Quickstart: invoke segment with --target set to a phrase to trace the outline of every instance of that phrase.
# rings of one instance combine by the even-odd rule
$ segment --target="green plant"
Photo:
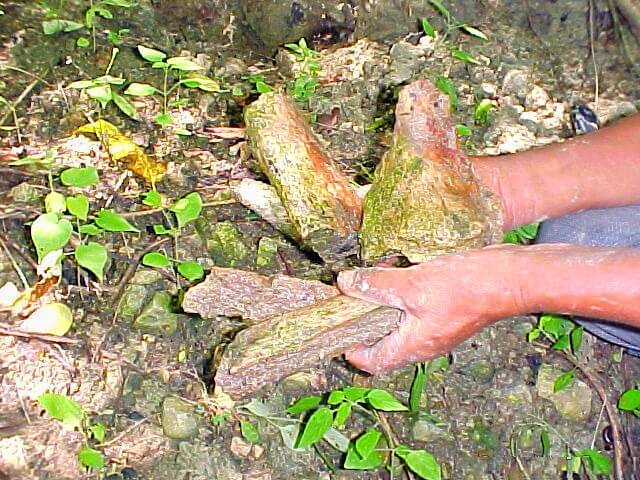
[[[197,192],[190,193],[169,206],[167,200],[154,189],[146,193],[143,201],[145,205],[161,209],[169,228],[162,224],[154,224],[154,232],[158,235],[168,235],[174,237],[174,250],[177,251],[178,238],[183,227],[189,223],[198,219],[202,210],[202,199]],[[170,258],[162,252],[155,251],[145,254],[142,260],[143,265],[158,268],[168,268],[174,263],[179,274],[190,281],[195,281],[204,277],[204,269],[197,261],[180,261]],[[174,215],[176,226],[169,212]]]
[[[173,117],[168,113],[169,106],[180,106],[184,103],[178,96],[170,105],[169,98],[173,92],[179,92],[179,87],[196,88],[208,92],[219,93],[223,91],[217,81],[203,75],[195,73],[201,71],[202,67],[187,57],[169,57],[163,52],[140,45],[137,48],[143,59],[151,63],[152,68],[163,70],[163,79],[162,90],[146,83],[131,83],[124,92],[125,95],[141,97],[152,96],[158,94],[162,95],[162,112],[156,115],[154,121],[164,129],[173,122]],[[177,81],[169,88],[169,74],[177,74]],[[188,74],[187,78],[181,78],[182,74]]]
[[[442,3],[437,0],[429,0],[432,6],[438,11],[445,23],[445,30],[442,34],[431,24],[427,18],[422,18],[421,23],[422,29],[425,34],[435,39],[440,44],[444,44],[451,33],[458,30],[479,39],[487,41],[488,38],[481,30],[466,23],[462,23],[455,19],[448,9]],[[481,64],[477,59],[467,52],[453,45],[449,45],[449,47],[452,57],[465,62],[473,64]]]
[[[552,314],[542,314],[538,321],[538,325],[531,330],[528,334],[528,341],[532,342],[541,337],[549,341],[551,345],[551,349],[561,351],[569,355],[575,355],[581,348],[584,329],[565,317],[560,315]],[[560,391],[571,385],[575,377],[575,372],[571,370],[560,375],[554,382],[554,392]]]
[[[111,58],[104,75],[91,79],[87,79],[76,81],[70,84],[68,88],[83,90],[90,98],[96,100],[103,110],[113,101],[118,108],[129,117],[138,121],[138,115],[133,105],[123,96],[117,91],[115,87],[124,85],[126,79],[109,75],[120,49],[113,47]]]
[[[527,244],[531,242],[537,235],[540,223],[532,223],[534,224],[525,225],[509,231],[504,234],[503,239],[503,243],[520,244]]]
[[[96,471],[103,471],[105,462],[103,453],[94,447],[104,442],[106,434],[106,430],[105,425],[99,422],[95,423],[91,422],[88,416],[79,403],[68,397],[60,394],[48,393],[44,393],[37,398],[38,402],[48,415],[69,427],[80,430],[84,437],[84,445],[77,453],[78,459],[83,466]]]
[[[631,388],[622,393],[619,399],[618,404],[618,408],[621,410],[630,412],[634,414],[635,416],[640,417],[640,389],[636,388]]]
[[[380,412],[404,412],[410,409],[385,390],[351,386],[330,392],[327,396],[323,397],[313,395],[300,398],[287,409],[286,413],[295,417],[306,416],[305,420],[278,415],[265,404],[255,400],[238,408],[239,414],[249,414],[270,424],[278,429],[287,448],[294,450],[302,450],[312,447],[316,448],[318,442],[323,441],[339,451],[345,453],[344,469],[361,470],[375,469],[384,465],[391,470],[395,469],[394,459],[399,459],[420,478],[428,480],[439,480],[441,476],[440,466],[432,454],[424,450],[411,449],[403,445],[394,445],[389,431],[379,432],[374,427],[364,432],[353,441],[339,431],[348,421],[353,410],[363,414],[379,425]],[[388,460],[383,460],[383,453],[388,453]],[[247,428],[240,426],[244,436]]]
[[[292,52],[295,58],[297,66],[295,76],[293,82],[288,85],[287,90],[297,101],[302,103],[306,102],[314,95],[319,84],[318,75],[321,69],[320,65],[317,59],[320,53],[310,48],[309,48],[305,39],[301,38],[297,43],[289,43],[284,46]]]
[[[423,392],[425,384],[429,379],[433,379],[441,377],[442,372],[446,371],[449,366],[449,359],[445,356],[441,356],[429,361],[420,363],[416,365],[416,370],[410,391],[410,397],[409,401],[410,411],[414,413],[419,411]]]
[[[486,125],[489,120],[491,110],[494,108],[494,104],[488,99],[483,99],[476,103],[474,110],[474,120],[477,125]]]
[[[67,33],[84,29],[90,30],[94,52],[96,48],[96,20],[98,17],[110,20],[115,18],[113,12],[107,7],[115,7],[128,9],[134,7],[136,3],[124,0],[98,0],[100,1],[89,0],[89,7],[85,12],[83,22],[78,22],[57,18],[42,22],[43,31],[45,35],[54,35],[60,33]],[[129,31],[124,29],[117,32],[108,31],[107,38],[115,45],[120,44],[113,41],[115,39],[120,40],[120,37]],[[91,44],[86,37],[80,37],[77,41],[78,47],[85,48]],[[48,17],[59,15],[60,11],[47,6],[46,11]]]

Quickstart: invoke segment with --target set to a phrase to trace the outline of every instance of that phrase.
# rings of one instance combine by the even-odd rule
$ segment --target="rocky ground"
[[[78,402],[93,421],[105,423],[108,433],[99,447],[108,462],[102,476],[111,479],[240,479],[389,478],[388,471],[360,472],[340,470],[341,454],[325,444],[302,451],[290,450],[274,422],[215,395],[211,388],[212,368],[226,342],[244,325],[236,318],[203,319],[179,310],[178,286],[188,287],[170,272],[141,266],[138,259],[159,239],[150,228],[164,219],[161,211],[145,209],[137,198],[148,188],[144,180],[110,158],[100,141],[73,132],[98,114],[95,104],[81,92],[66,88],[73,81],[102,75],[112,56],[106,32],[126,29],[111,74],[161,87],[162,77],[137,55],[135,46],[143,44],[171,54],[191,56],[218,85],[217,91],[180,90],[187,104],[170,107],[176,123],[164,130],[151,122],[162,106],[156,96],[133,99],[141,120],[133,122],[111,105],[102,114],[167,171],[157,189],[174,200],[194,190],[201,193],[205,207],[199,220],[186,227],[174,249],[173,258],[197,260],[203,267],[219,266],[333,282],[332,273],[254,213],[235,201],[229,186],[243,178],[261,179],[242,135],[242,108],[256,97],[256,74],[276,88],[292,82],[300,63],[281,46],[305,36],[320,53],[317,89],[300,103],[329,152],[359,184],[366,184],[388,142],[397,87],[415,78],[450,77],[460,100],[453,119],[472,128],[471,136],[462,141],[472,154],[500,155],[560,141],[572,135],[569,112],[577,103],[591,105],[604,125],[636,112],[640,104],[639,79],[632,63],[637,51],[622,19],[612,15],[609,2],[463,1],[451,6],[452,15],[483,30],[488,42],[454,32],[446,43],[422,34],[418,18],[427,17],[441,32],[446,30],[441,17],[427,1],[402,1],[192,1],[144,0],[131,9],[112,7],[114,19],[99,19],[95,50],[76,46],[82,31],[44,36],[41,23],[51,18],[82,19],[88,1],[0,2],[0,96],[15,104],[20,131],[0,129],[0,287],[7,282],[35,284],[35,253],[28,236],[29,223],[43,210],[43,197],[48,191],[47,169],[37,165],[15,166],[17,160],[52,152],[51,172],[86,163],[99,167],[102,182],[87,191],[95,207],[110,204],[143,232],[138,236],[103,235],[111,256],[104,283],[87,282],[72,263],[65,261],[61,283],[46,295],[73,306],[74,322],[69,344],[0,335],[0,479],[100,478],[100,474],[83,473],[76,457],[83,435],[45,416],[35,399],[46,391],[64,393]],[[525,339],[537,319],[524,317],[506,320],[466,341],[444,361],[432,365],[420,413],[387,415],[384,421],[402,443],[431,451],[442,465],[443,479],[564,479],[566,449],[610,451],[608,420],[598,389],[615,404],[621,392],[638,384],[640,361],[586,334],[578,359],[588,372],[560,393],[552,393],[555,378],[574,367],[566,356]],[[258,397],[273,417],[286,417],[284,410],[295,398],[312,393],[320,394],[348,384],[384,388],[407,402],[414,367],[377,378],[364,377],[338,359],[311,371],[292,376]],[[630,414],[618,412],[629,450],[625,467],[630,477],[638,474],[639,421]],[[239,420],[254,422],[261,435],[254,445],[240,433]],[[342,433],[355,436],[372,424],[368,418],[355,416]],[[484,98],[492,105],[487,122],[474,120],[474,106]],[[1,333],[11,329],[20,319],[0,310]],[[472,54],[478,64],[453,59],[452,46]],[[539,440],[542,429],[552,433],[550,451],[544,456]],[[0,104],[0,125],[13,125],[12,112]]]

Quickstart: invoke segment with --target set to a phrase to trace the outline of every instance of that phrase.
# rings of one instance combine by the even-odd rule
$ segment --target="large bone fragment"
[[[467,158],[458,148],[455,129],[450,119],[448,98],[440,92],[427,80],[420,80],[402,88],[396,108],[396,121],[391,149],[384,155],[376,170],[373,184],[365,198],[363,221],[360,233],[361,256],[365,262],[372,263],[394,256],[404,256],[412,262],[421,262],[438,255],[454,251],[485,246],[493,241],[500,232],[500,220],[498,204],[491,197],[489,192],[482,189],[473,174]]]
[[[310,127],[289,98],[282,94],[266,93],[245,109],[245,121],[247,133],[253,153],[257,158],[261,168],[275,188],[303,245],[319,254],[326,263],[334,263],[358,252],[357,232],[361,218],[361,203],[348,181],[328,156],[313,133]]]
[[[401,90],[397,109],[393,145],[376,172],[374,183],[365,200],[365,217],[360,239],[363,259],[370,262],[401,254],[416,263],[447,252],[486,245],[493,240],[501,229],[498,203],[477,184],[466,157],[457,150],[455,130],[448,116],[449,102],[429,81],[420,80]],[[374,343],[394,329],[402,317],[400,311],[339,295],[306,307],[276,315],[239,333],[226,351],[215,377],[216,384],[234,398],[240,398],[293,373],[317,364],[320,360],[342,354],[358,345]],[[305,210],[320,215],[312,204],[327,195],[318,196],[318,188],[326,187],[326,174],[300,177],[301,168],[296,175],[285,175],[286,165],[264,159],[281,157],[295,163],[300,160],[294,155],[302,153],[306,167],[315,168],[319,165],[310,160],[323,157],[308,152],[318,152],[319,146],[295,108],[283,96],[269,95],[254,110],[248,109],[248,130],[255,153],[273,171],[269,176],[293,221],[297,202],[305,206],[298,213]],[[339,237],[341,247],[323,255],[334,258],[344,251],[344,239],[351,239],[350,233]],[[310,225],[299,220],[293,222],[296,228],[306,228]],[[342,223],[342,227],[357,228],[355,220]],[[340,176],[337,170],[329,169],[331,179]],[[323,159],[319,164],[322,170],[328,163]],[[288,182],[304,182],[290,188]],[[345,178],[334,183],[345,186]],[[294,146],[281,146],[285,140]],[[276,129],[275,118],[281,119]],[[308,197],[304,189],[310,186]]]

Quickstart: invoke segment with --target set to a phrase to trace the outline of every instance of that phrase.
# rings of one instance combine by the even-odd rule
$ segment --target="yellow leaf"
[[[55,302],[44,305],[34,312],[28,319],[23,322],[20,328],[26,332],[64,336],[69,330],[73,322],[73,316],[71,311],[67,305]]]
[[[107,121],[100,119],[92,124],[88,124],[81,127],[76,130],[76,134],[91,134],[96,135],[108,151],[113,160],[124,163],[126,167],[152,185],[161,180],[166,170],[166,166],[164,164],[150,160],[143,150],[128,137],[120,133],[117,127]]]

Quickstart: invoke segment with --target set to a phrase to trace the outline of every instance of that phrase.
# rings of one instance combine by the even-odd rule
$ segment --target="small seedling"
[[[640,389],[636,388],[632,388],[625,391],[620,397],[618,403],[618,407],[620,410],[627,411],[633,413],[636,417],[640,417]]]
[[[117,91],[115,87],[124,85],[125,78],[111,76],[109,73],[119,52],[119,48],[113,48],[112,51],[111,59],[104,75],[91,79],[81,80],[71,83],[68,88],[83,90],[91,98],[97,101],[103,110],[112,102],[125,114],[134,120],[138,120],[138,115],[133,105],[123,96]]]
[[[172,93],[177,92],[180,87],[195,88],[208,92],[219,93],[223,91],[217,81],[195,72],[201,71],[203,67],[187,57],[168,57],[164,52],[139,45],[138,50],[143,59],[151,63],[152,68],[163,70],[163,87],[159,89],[147,83],[131,83],[123,94],[140,97],[152,96],[158,94],[162,95],[162,111],[156,115],[154,121],[164,129],[173,123],[173,119],[168,110],[170,105],[169,98]],[[169,88],[169,74],[177,74],[177,81]],[[177,97],[172,105],[179,106],[184,103]],[[187,74],[187,78],[182,78],[182,74]]]
[[[78,459],[83,466],[99,472],[103,470],[105,463],[104,456],[102,452],[94,448],[98,444],[104,442],[106,434],[106,427],[101,423],[94,423],[89,420],[88,416],[81,406],[75,401],[67,396],[51,393],[44,393],[38,397],[38,402],[48,415],[65,425],[74,429],[78,429],[84,436],[84,445],[77,453]]]
[[[477,125],[486,125],[489,120],[490,111],[494,108],[494,104],[488,99],[482,99],[475,105],[474,112],[474,120]]]
[[[512,230],[505,233],[503,237],[503,243],[518,244],[527,244],[531,242],[537,235],[539,228],[540,223],[535,223],[533,224],[525,225]]]
[[[298,67],[293,82],[288,85],[287,90],[297,101],[302,103],[306,102],[314,95],[319,84],[318,75],[321,69],[320,65],[317,59],[320,53],[310,48],[309,48],[305,39],[301,38],[297,43],[286,44],[285,47],[293,53]]]

